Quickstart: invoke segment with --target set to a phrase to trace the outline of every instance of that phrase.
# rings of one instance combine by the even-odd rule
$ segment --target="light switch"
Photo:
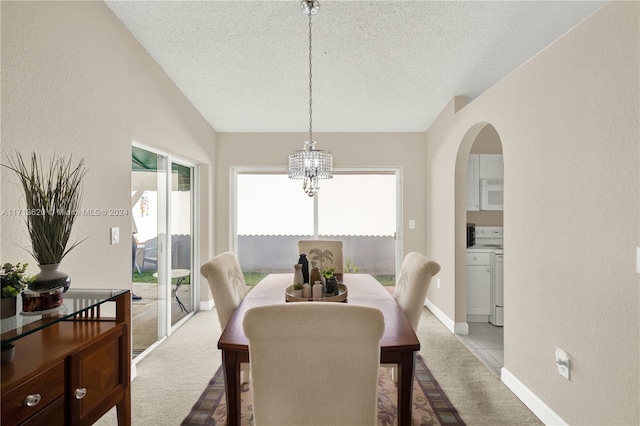
[[[115,244],[119,243],[119,228],[117,227],[114,227],[110,228],[110,242],[112,245]]]
[[[571,363],[568,355],[565,351],[561,349],[556,347],[555,355],[557,367],[558,369],[558,373],[564,377],[568,380],[570,380],[570,373]]]
[[[410,230],[411,229],[415,229],[416,225],[416,224],[415,220],[409,220],[408,225]]]

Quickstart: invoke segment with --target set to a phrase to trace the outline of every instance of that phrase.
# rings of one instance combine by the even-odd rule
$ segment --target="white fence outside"
[[[312,236],[294,235],[238,235],[238,258],[243,272],[261,272],[272,273],[293,272],[294,266],[298,261],[299,255],[297,247],[298,241],[312,239]],[[343,242],[343,258],[345,263],[348,261],[359,268],[359,272],[375,275],[395,275],[395,241],[393,236],[327,236],[319,238],[326,240],[339,240]]]

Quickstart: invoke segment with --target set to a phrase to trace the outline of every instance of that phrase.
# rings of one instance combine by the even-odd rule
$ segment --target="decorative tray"
[[[339,295],[318,298],[308,297],[298,297],[293,295],[293,285],[286,288],[285,293],[285,298],[287,302],[305,302],[309,301],[332,302],[343,302],[347,299],[348,293],[347,287],[343,284],[339,284]]]

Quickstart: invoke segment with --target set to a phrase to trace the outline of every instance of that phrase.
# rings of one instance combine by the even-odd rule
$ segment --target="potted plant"
[[[292,295],[295,297],[302,297],[303,284],[301,283],[295,283],[293,286],[292,291]]]
[[[327,267],[323,269],[322,273],[325,279],[332,278],[334,277],[335,269],[332,267]]]
[[[75,166],[70,159],[54,156],[49,163],[49,167],[46,172],[40,158],[32,153],[30,165],[26,165],[21,155],[18,153],[10,160],[9,165],[3,165],[18,174],[26,202],[25,220],[32,245],[30,252],[37,261],[41,271],[29,285],[29,289],[36,292],[45,291],[60,287],[66,291],[70,284],[70,279],[65,273],[58,270],[59,264],[66,255],[82,241],[76,242],[68,246],[69,239],[73,225],[78,215],[81,202],[81,183],[86,171],[82,158]]]
[[[0,317],[3,319],[16,315],[16,307],[17,297],[24,288],[28,285],[31,280],[25,273],[26,267],[29,265],[26,263],[22,264],[18,262],[15,266],[10,263],[5,263],[0,270],[1,296]]]
[[[326,285],[325,291],[327,295],[339,295],[339,285],[335,276],[335,269],[331,267],[328,267],[323,270],[323,275],[325,279],[325,287]]]

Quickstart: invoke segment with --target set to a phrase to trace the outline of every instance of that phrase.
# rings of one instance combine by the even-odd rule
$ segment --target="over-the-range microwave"
[[[480,210],[503,210],[503,179],[480,179]]]

